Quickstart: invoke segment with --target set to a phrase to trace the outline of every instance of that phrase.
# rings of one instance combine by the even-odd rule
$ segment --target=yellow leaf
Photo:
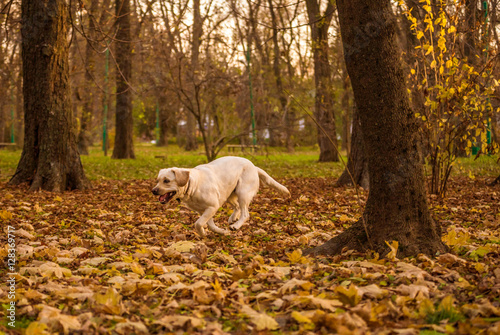
[[[130,265],[131,270],[135,273],[141,276],[144,276],[145,274],[145,272],[143,268],[140,264],[136,262],[132,262]]]
[[[299,323],[312,323],[311,319],[303,315],[299,312],[297,311],[293,311],[291,314],[292,318],[296,320]]]
[[[481,263],[476,263],[474,267],[475,267],[476,271],[480,272],[478,273],[482,273],[486,272],[487,268],[486,268],[485,264]]]
[[[430,65],[430,68],[435,68],[436,66],[436,60],[433,60]]]
[[[291,279],[285,283],[283,285],[279,290],[280,293],[285,294],[292,291],[292,290],[298,286],[299,286],[305,290],[307,290],[315,286],[311,283],[309,281],[301,280],[294,278],[293,278]]]
[[[429,53],[433,52],[433,47],[434,46],[430,45],[427,50],[425,54],[426,55],[431,54]]]
[[[338,219],[342,222],[344,222],[349,221],[349,217],[346,215],[344,214]]]
[[[391,250],[387,255],[386,257],[390,260],[396,260],[397,251],[399,246],[399,245],[398,241],[393,241],[390,243],[386,241],[385,242],[387,245]]]
[[[452,310],[453,308],[453,296],[449,295],[442,299],[442,300],[438,307],[438,309],[447,310]]]
[[[302,252],[299,248],[291,253],[286,253],[286,254],[288,258],[291,263],[297,263],[301,260],[302,256]]]
[[[447,234],[442,237],[442,241],[446,243],[447,245],[452,246],[454,250],[458,250],[459,248],[460,247],[466,245],[470,237],[470,234],[466,232],[458,232],[457,234],[457,231],[453,225],[450,230]],[[470,176],[468,177],[473,177],[470,171],[469,172]]]
[[[11,220],[13,216],[13,214],[5,210],[1,210],[3,211],[0,211],[0,220],[5,221],[3,220],[7,221],[5,220]]]
[[[46,324],[35,321],[34,321],[30,323],[25,332],[25,335],[41,335],[50,334],[45,330],[47,330],[47,326]]]
[[[168,247],[175,250],[179,252],[189,252],[193,249],[195,248],[195,244],[193,242],[189,241],[179,241]]]
[[[270,330],[274,330],[279,328],[279,324],[277,323],[275,319],[264,313],[260,313],[254,310],[248,305],[242,305],[241,312],[247,315],[255,325],[257,331],[265,330],[266,329]]]
[[[228,293],[227,291],[223,289],[219,281],[216,279],[214,283],[211,284],[215,292],[217,301],[221,301],[225,299],[225,298]]]
[[[411,69],[410,71],[413,76],[415,73],[416,73],[414,69]]]
[[[119,315],[123,313],[121,302],[121,297],[115,289],[110,287],[104,294],[97,293],[94,295],[94,299],[97,305],[97,309],[106,313],[117,315]]]
[[[447,33],[448,31],[448,35],[449,34],[456,32],[456,27],[454,26],[450,26],[448,29]]]
[[[421,31],[418,31],[417,34],[417,39],[421,39],[424,35],[425,34]]]
[[[435,308],[431,300],[427,299],[423,299],[420,304],[419,309],[419,315],[422,317],[426,317],[426,316],[435,312]]]
[[[338,285],[335,289],[340,301],[347,305],[355,306],[359,303],[361,299],[361,295],[359,291],[355,285],[351,284],[348,289],[343,286]]]
[[[63,200],[60,196],[56,196],[54,199],[54,201],[62,202]]]

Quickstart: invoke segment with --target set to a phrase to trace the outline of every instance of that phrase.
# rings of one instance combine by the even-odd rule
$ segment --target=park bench
[[[245,152],[245,150],[249,149],[253,152],[255,152],[258,150],[260,150],[260,146],[256,145],[227,145],[228,152],[236,152],[238,149],[242,151],[243,152]]]
[[[0,143],[0,149],[5,148],[11,147],[15,147],[16,145],[16,143]]]

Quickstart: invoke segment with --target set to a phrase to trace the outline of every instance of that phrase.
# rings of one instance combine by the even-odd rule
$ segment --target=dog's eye
[[[169,183],[170,182],[167,178],[166,180],[165,178],[164,183]]]

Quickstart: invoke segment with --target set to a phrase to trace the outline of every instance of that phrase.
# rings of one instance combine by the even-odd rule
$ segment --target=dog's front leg
[[[211,220],[217,211],[217,209],[213,207],[208,207],[203,213],[200,217],[195,223],[195,228],[198,233],[201,237],[205,237],[206,235],[204,229],[204,228],[207,224],[208,221]]]

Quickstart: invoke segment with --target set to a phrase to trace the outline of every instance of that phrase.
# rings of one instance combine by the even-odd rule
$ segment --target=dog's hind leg
[[[229,197],[227,200],[227,201],[233,208],[233,212],[229,218],[228,223],[231,224],[234,222],[236,222],[240,217],[240,208],[238,203],[238,199],[235,193],[233,192]]]
[[[238,198],[238,202],[241,214],[239,219],[234,223],[230,227],[231,230],[237,230],[241,228],[241,227],[246,221],[249,217],[249,212],[248,208],[250,203],[258,190],[258,178],[248,178],[251,180],[247,180],[246,183],[239,184],[245,186],[238,186],[235,191]]]
[[[225,235],[229,234],[229,231],[221,228],[217,226],[214,222],[213,218],[211,218],[207,223],[209,230],[211,230],[213,232]]]
[[[217,208],[212,207],[208,207],[203,213],[200,217],[195,223],[195,228],[198,233],[201,237],[205,237],[206,235],[204,229],[204,228],[207,224],[209,220],[212,220],[212,218],[215,214],[217,212]]]

